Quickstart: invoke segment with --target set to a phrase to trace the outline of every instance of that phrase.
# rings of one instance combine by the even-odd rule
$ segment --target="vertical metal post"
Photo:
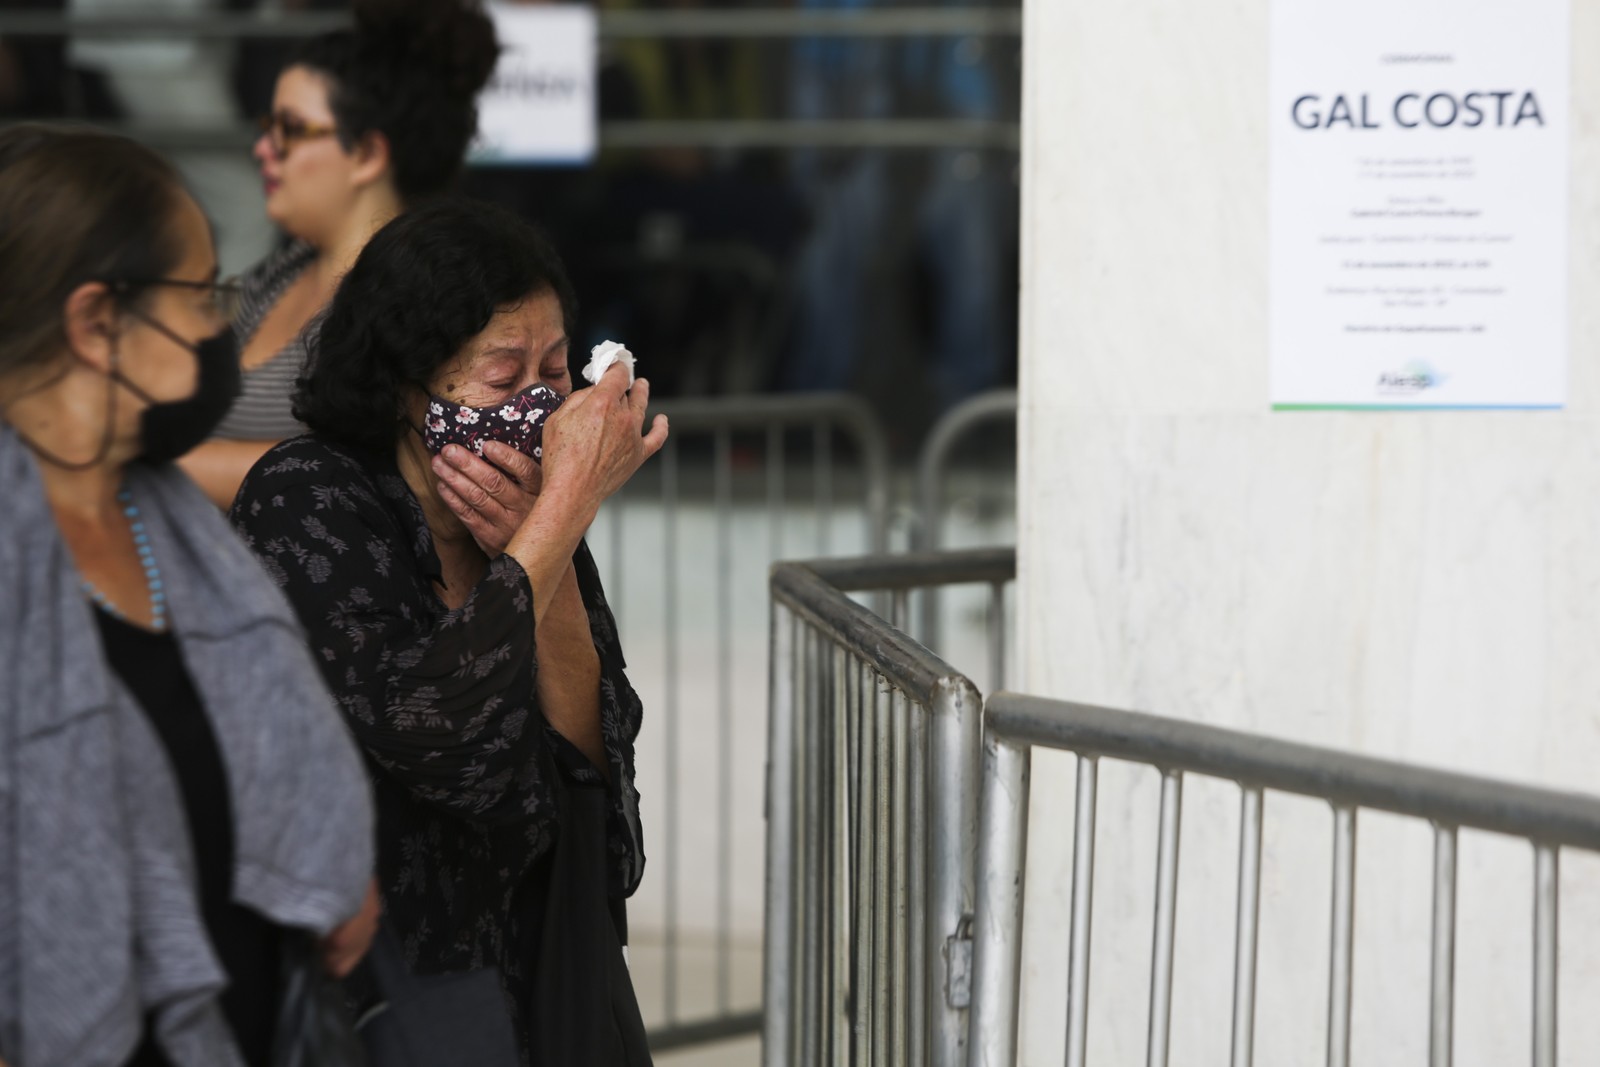
[[[1153,929],[1150,998],[1147,1043],[1147,1067],[1167,1067],[1170,1041],[1170,1023],[1182,807],[1182,773],[1175,771],[1162,771],[1161,782],[1156,888]]]
[[[794,959],[794,776],[793,772],[795,701],[797,681],[795,636],[798,620],[774,599],[770,607],[769,668],[769,726],[766,791],[766,903],[764,921],[764,1014],[762,1052],[763,1067],[790,1067],[792,1029],[791,966]]]
[[[1434,824],[1434,862],[1432,916],[1429,1067],[1451,1067],[1453,1060],[1453,1017],[1455,954],[1456,858],[1457,832],[1456,827]]]
[[[803,830],[801,838],[804,859],[801,873],[804,905],[801,947],[805,961],[801,1022],[802,1030],[801,1063],[815,1063],[819,1060],[825,1007],[822,998],[824,956],[826,951],[821,927],[826,905],[821,867],[823,848],[822,796],[819,765],[825,754],[822,747],[821,726],[831,694],[831,644],[818,632],[809,628],[808,665],[812,678],[809,688],[810,698],[802,713],[802,784]]]
[[[966,1067],[1015,1067],[1016,1057],[1025,861],[1031,750],[990,734],[984,741],[975,928],[973,991],[970,1044]]]
[[[889,900],[892,923],[890,953],[890,1001],[892,1005],[889,1043],[892,1067],[904,1067],[907,1063],[908,985],[907,981],[908,947],[908,911],[907,844],[909,791],[907,729],[912,706],[906,694],[897,692],[892,702],[890,727],[892,788],[889,795],[892,811],[889,868],[890,881]]]
[[[721,427],[715,437],[716,585],[717,590],[718,720],[717,913],[716,1005],[721,1014],[729,1013],[731,1000],[731,979],[733,758],[732,661],[731,631],[733,610],[731,593],[733,564],[731,526],[731,487],[732,467],[730,431]]]
[[[1242,791],[1236,932],[1231,1067],[1251,1067],[1253,1060],[1254,1018],[1259,906],[1260,858],[1264,794],[1260,788],[1244,785]]]
[[[1098,758],[1090,755],[1078,755],[1069,957],[1066,1061],[1067,1067],[1085,1067],[1088,1014],[1093,895]]]
[[[853,1011],[852,1030],[853,1054],[852,1063],[858,1067],[873,1067],[872,1026],[873,1004],[872,1000],[874,957],[872,937],[875,899],[872,889],[874,847],[872,801],[876,794],[876,732],[874,726],[882,685],[875,672],[862,669],[863,692],[856,719],[858,746],[858,786],[853,808],[856,826],[855,866],[852,881],[855,920],[852,931],[856,963],[851,999]]]
[[[890,990],[891,982],[890,933],[892,924],[889,861],[892,848],[890,811],[892,782],[890,765],[892,757],[889,726],[897,696],[893,689],[875,704],[875,788],[872,800],[874,823],[874,846],[871,889],[874,897],[874,920],[872,938],[874,957],[874,983],[870,994],[873,1005],[873,1064],[877,1067],[888,1063],[890,1034]]]
[[[680,851],[678,829],[679,803],[678,787],[679,715],[678,695],[679,645],[677,568],[677,524],[678,452],[675,440],[670,437],[661,452],[665,566],[663,571],[665,615],[664,624],[665,664],[663,723],[665,763],[663,786],[664,829],[664,926],[665,1014],[669,1024],[677,1019],[677,969],[679,920],[677,859]]]
[[[824,806],[827,830],[822,845],[826,903],[824,941],[826,983],[823,996],[824,1062],[837,1063],[842,1049],[847,1046],[847,1033],[842,1033],[845,993],[849,964],[845,882],[848,873],[844,855],[849,845],[846,830],[846,731],[850,691],[855,687],[851,657],[841,648],[832,648],[833,673],[826,717],[825,753],[822,758],[825,772]]]
[[[1006,647],[1007,627],[1005,605],[1005,582],[995,581],[990,587],[988,639],[989,661],[989,693],[997,692],[1005,687]]]
[[[891,602],[890,624],[903,632],[907,630],[909,623],[909,591],[904,589],[900,589],[893,592]]]
[[[1535,849],[1534,967],[1533,994],[1533,1067],[1555,1067],[1557,1060],[1558,933],[1559,855],[1557,846],[1536,842]]]
[[[929,845],[928,836],[928,712],[926,706],[914,705],[911,710],[908,827],[908,874],[909,908],[907,920],[909,947],[908,967],[910,1008],[907,1045],[911,1064],[918,1067],[926,1063],[926,1044],[928,1020],[927,1000],[929,993],[927,981],[927,861]]]
[[[972,906],[976,866],[978,770],[980,761],[981,699],[966,679],[946,678],[936,685],[931,706],[928,895],[926,956],[930,1013],[928,1060],[930,1067],[956,1067],[966,1061],[967,1010],[952,1005],[949,981],[949,940],[956,936]]]
[[[1351,806],[1338,805],[1333,808],[1334,820],[1331,900],[1332,904],[1327,1037],[1327,1067],[1348,1067],[1350,1059],[1351,1001],[1353,958],[1353,934],[1355,914],[1355,889],[1357,809]]]

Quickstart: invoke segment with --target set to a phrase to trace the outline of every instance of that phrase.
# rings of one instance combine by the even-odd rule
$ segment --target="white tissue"
[[[635,357],[622,343],[607,340],[593,347],[590,360],[582,373],[583,377],[592,384],[597,384],[608,368],[614,363],[621,362],[627,369],[630,388],[635,380]]]

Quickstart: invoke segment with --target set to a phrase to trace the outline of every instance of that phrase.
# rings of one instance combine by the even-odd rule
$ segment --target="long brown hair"
[[[32,125],[0,131],[0,378],[47,360],[66,344],[62,314],[66,299],[78,286],[91,281],[144,281],[161,278],[175,268],[181,255],[172,222],[184,188],[172,165],[150,150],[127,139],[94,131]]]

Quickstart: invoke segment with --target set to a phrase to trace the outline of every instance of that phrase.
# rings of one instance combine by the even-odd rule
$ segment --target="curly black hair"
[[[448,198],[398,216],[372,237],[338,288],[314,342],[309,372],[298,381],[292,409],[296,418],[322,437],[365,451],[392,450],[398,433],[406,432],[404,417],[407,386],[423,388],[469,340],[486,328],[497,309],[542,292],[555,292],[569,337],[573,333],[577,301],[559,255],[538,230],[506,210],[481,202]]]
[[[462,170],[466,151],[477,130],[476,96],[491,76],[499,51],[493,24],[476,0],[359,0],[353,5],[356,27],[309,40],[295,55],[290,64],[307,67],[330,80],[330,102],[341,143],[348,150],[370,132],[381,132],[389,143],[393,180],[398,193],[407,206],[447,191]]]

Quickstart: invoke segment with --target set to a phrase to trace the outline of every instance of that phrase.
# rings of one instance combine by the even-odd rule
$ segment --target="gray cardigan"
[[[148,1015],[168,1056],[180,1067],[235,1067],[241,1063],[216,999],[226,980],[201,921],[183,806],[163,749],[144,715],[107,665],[76,569],[48,508],[33,456],[8,427],[0,426],[0,584],[8,610],[0,614],[0,1057],[12,1067],[118,1067],[130,1055]],[[235,900],[283,925],[324,933],[357,912],[372,870],[372,810],[365,770],[315,666],[290,608],[221,515],[176,468],[131,465],[126,483],[141,510],[164,581],[175,635],[216,734],[228,779],[236,827]]]

